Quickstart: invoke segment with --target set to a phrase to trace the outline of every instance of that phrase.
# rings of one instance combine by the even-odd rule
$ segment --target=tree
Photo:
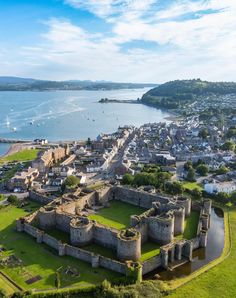
[[[139,173],[137,174],[136,174],[133,180],[133,185],[137,186],[150,185],[155,186],[156,182],[155,176],[154,174],[144,173]]]
[[[197,173],[201,176],[206,176],[208,174],[209,170],[208,166],[207,166],[204,164],[199,164],[196,169]]]
[[[219,175],[221,175],[226,173],[229,172],[229,169],[225,166],[224,165],[222,166],[215,172]]]
[[[192,168],[191,167],[188,171],[186,178],[187,181],[191,182],[195,182],[196,181],[195,176],[195,170]]]
[[[133,183],[134,178],[131,174],[127,173],[123,176],[122,182],[123,184],[130,185]]]
[[[79,182],[80,184],[80,179],[78,177],[71,175],[72,176],[68,176],[64,182],[65,186],[70,188],[78,186]]]
[[[223,192],[220,192],[216,194],[216,200],[220,202],[220,203],[227,204],[229,201],[230,197],[227,193]]]
[[[155,174],[156,180],[156,187],[161,188],[163,188],[166,181],[170,180],[172,175],[170,173],[166,172],[160,172]]]
[[[175,182],[166,182],[165,185],[165,190],[169,193],[174,195],[178,194],[182,194],[183,192],[183,187],[181,183],[177,181],[173,181]]]
[[[91,146],[91,139],[89,137],[87,140],[87,144],[86,142],[87,146]]]
[[[222,150],[227,151],[234,151],[235,149],[235,143],[231,141],[228,141],[224,143],[221,147]]]
[[[209,134],[207,129],[206,128],[202,128],[204,129],[200,130],[198,136],[202,138],[202,139],[206,139],[208,137],[208,133]]]
[[[188,160],[184,165],[184,170],[187,171],[191,168],[190,167],[194,166],[193,165],[192,161],[190,160]]]
[[[194,188],[193,190],[192,188],[191,194],[193,198],[194,199],[198,200],[199,199],[202,197],[202,191],[200,189],[196,188]]]
[[[15,205],[17,205],[19,201],[18,200],[17,196],[13,195],[9,195],[11,196],[8,196],[7,201],[12,204]]]

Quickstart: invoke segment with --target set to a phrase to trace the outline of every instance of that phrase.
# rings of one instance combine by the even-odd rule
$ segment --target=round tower
[[[93,237],[93,222],[91,221],[86,217],[76,217],[78,218],[73,218],[70,223],[70,238],[71,244],[81,246],[88,244],[92,241]]]
[[[191,198],[183,197],[185,196],[180,196],[178,197],[177,198],[177,202],[179,205],[184,207],[185,209],[185,217],[186,217],[190,216],[191,212]]]
[[[45,229],[43,230],[51,229],[55,227],[56,216],[55,209],[53,206],[43,206],[45,207],[41,207],[38,212],[38,216],[39,224],[40,228]]]
[[[151,217],[148,218],[148,230],[149,236],[152,241],[157,242],[161,244],[166,244],[172,241],[174,236],[174,216],[172,211],[165,214],[155,216]]]
[[[129,260],[136,261],[140,259],[141,255],[141,234],[137,231],[134,229],[130,228],[130,229],[120,231],[117,236],[117,255],[119,260],[124,261]]]
[[[202,230],[200,233],[199,238],[199,243],[200,247],[201,247],[205,248],[207,245],[207,238],[208,234],[207,231]]]
[[[177,208],[179,209],[174,210],[174,233],[175,237],[177,235],[183,234],[184,230],[185,213],[185,208],[182,206],[181,206]]]

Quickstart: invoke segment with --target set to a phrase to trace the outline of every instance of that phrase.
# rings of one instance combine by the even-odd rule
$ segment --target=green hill
[[[203,81],[199,79],[194,79],[192,80],[177,80],[168,82],[158,86],[158,87],[152,89],[145,93],[141,99],[142,103],[154,106],[159,107],[170,109],[176,109],[185,104],[190,103],[197,99],[199,96],[210,95],[222,95],[236,93],[236,83],[232,82],[211,82]]]

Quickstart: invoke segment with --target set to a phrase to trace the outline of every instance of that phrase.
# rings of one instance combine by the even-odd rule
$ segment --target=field
[[[143,244],[141,250],[141,260],[139,261],[144,262],[146,260],[151,258],[160,253],[160,245],[156,244],[158,243],[151,242],[147,242]]]
[[[202,186],[199,184],[195,182],[183,182],[182,184],[184,188],[190,190],[197,189],[201,191],[202,190],[203,190]]]
[[[167,297],[172,298],[183,298],[187,297],[198,298],[206,298],[225,297],[230,298],[236,297],[236,209],[232,208],[229,212],[229,224],[228,221],[228,212],[225,212],[225,225],[226,237],[224,250],[222,256],[208,265],[206,265],[206,268],[201,268],[200,270],[188,278],[174,281],[169,287],[174,287],[179,286],[183,283],[185,283],[184,285],[178,288]],[[204,273],[205,269],[208,270]],[[212,266],[217,265],[214,267]]]
[[[138,215],[144,212],[146,210],[145,209],[126,203],[119,201],[111,201],[109,207],[107,208],[103,208],[96,214],[90,215],[89,218],[95,220],[99,223],[119,230],[124,229],[130,226],[130,216],[133,215]]]
[[[15,161],[19,162],[28,161],[34,160],[36,158],[39,151],[38,149],[34,149],[28,150],[30,149],[25,149],[23,150],[8,156],[1,158],[0,159],[0,164],[6,162],[11,162]]]
[[[102,268],[92,269],[90,264],[75,259],[67,256],[65,257],[59,257],[55,251],[45,245],[37,244],[33,238],[24,233],[19,233],[15,231],[15,219],[26,214],[26,212],[22,209],[10,206],[0,210],[0,245],[7,249],[3,253],[2,258],[13,254],[24,263],[21,266],[7,267],[0,269],[20,286],[24,289],[45,289],[54,288],[55,276],[55,271],[59,268],[61,268],[61,286],[83,286],[100,283],[105,279],[113,280],[115,278],[120,277],[120,275],[114,272]],[[79,272],[80,276],[74,277],[65,273],[65,270],[69,267],[75,269]],[[27,284],[26,281],[27,280],[38,275],[42,278],[38,281],[31,284]],[[33,206],[34,210],[37,206]],[[2,279],[0,279],[0,283],[2,283]]]

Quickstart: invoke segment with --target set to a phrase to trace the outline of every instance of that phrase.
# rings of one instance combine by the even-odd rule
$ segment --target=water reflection
[[[216,208],[212,208],[211,219],[211,224],[210,228],[208,232],[208,238],[207,247],[198,249],[193,252],[193,258],[192,262],[189,262],[179,267],[172,271],[167,271],[160,268],[148,274],[144,278],[153,278],[155,274],[159,274],[159,279],[164,280],[171,280],[175,278],[183,277],[190,274],[213,260],[219,257],[222,253],[224,246],[224,214],[222,209]]]

